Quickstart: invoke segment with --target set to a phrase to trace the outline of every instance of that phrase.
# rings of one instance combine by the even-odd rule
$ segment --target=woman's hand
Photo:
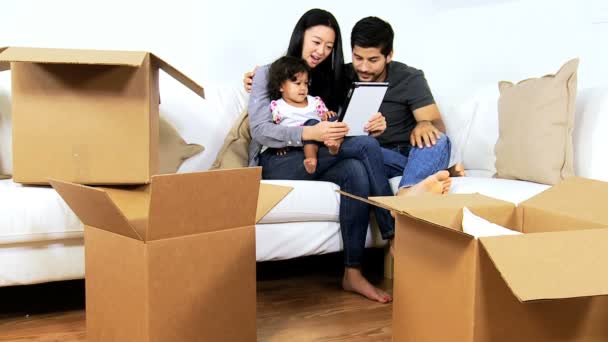
[[[303,126],[302,139],[305,140],[313,140],[323,142],[330,140],[336,140],[341,139],[345,137],[349,130],[348,125],[343,122],[338,122],[322,121],[317,124],[313,126]]]
[[[253,70],[251,72],[247,72],[244,74],[243,81],[244,88],[247,93],[251,92],[251,90],[253,82],[253,78],[258,67],[259,66],[255,66]]]
[[[371,116],[367,123],[364,127],[364,131],[369,133],[369,135],[373,137],[377,137],[385,131],[386,127],[386,119],[379,111]]]

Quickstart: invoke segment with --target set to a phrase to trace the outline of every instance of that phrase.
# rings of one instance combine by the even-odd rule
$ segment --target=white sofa
[[[84,278],[83,226],[54,190],[44,187],[25,187],[8,180],[0,180],[0,286],[5,286]],[[307,255],[328,253],[342,250],[342,244],[338,221],[339,195],[334,191],[338,187],[332,183],[297,181],[268,181],[272,183],[294,186],[294,190],[256,226],[257,261],[286,259]],[[493,147],[498,135],[496,104],[498,96],[496,84],[472,93],[471,98],[455,104],[440,103],[450,136],[454,144],[453,159],[464,161],[468,177],[454,179],[452,193],[478,192],[517,203],[542,191],[549,186],[526,182],[490,178],[493,173],[494,154]],[[161,114],[174,124],[186,141],[205,145],[205,152],[186,161],[178,172],[189,172],[207,169],[213,161],[228,130],[247,102],[247,95],[238,88],[216,88],[207,86],[206,90],[207,98],[204,102],[188,93],[173,93],[161,89],[163,96]],[[604,89],[580,90],[575,135],[575,162],[577,175],[608,181],[607,159],[601,156],[606,144],[600,135],[608,128],[608,91]],[[0,173],[10,173],[10,92],[5,79],[0,79]],[[366,246],[381,246],[384,242],[369,230]],[[391,180],[394,189],[400,180],[396,178]]]

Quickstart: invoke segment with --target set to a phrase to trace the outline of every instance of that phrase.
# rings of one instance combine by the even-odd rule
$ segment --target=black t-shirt
[[[393,61],[387,65],[387,77],[386,82],[389,82],[389,86],[379,110],[385,116],[387,123],[387,127],[384,133],[377,138],[381,145],[409,144],[409,137],[411,132],[417,123],[413,114],[414,110],[435,103],[434,99],[427,82],[422,71],[399,62]],[[352,64],[348,64],[346,68],[348,77],[352,81],[358,80],[357,76],[353,69]]]

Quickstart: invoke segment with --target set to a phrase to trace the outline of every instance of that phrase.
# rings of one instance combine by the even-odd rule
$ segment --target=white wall
[[[242,73],[253,65],[270,62],[285,50],[293,25],[302,13],[312,7],[326,8],[336,15],[342,27],[347,57],[350,53],[348,38],[353,24],[363,16],[377,15],[391,22],[396,31],[395,58],[425,69],[442,88],[444,84],[479,83],[504,78],[523,78],[534,72],[553,70],[566,59],[575,56],[582,57],[581,74],[583,82],[597,82],[598,66],[606,70],[607,49],[599,44],[606,39],[608,23],[592,25],[592,22],[608,21],[608,11],[602,0],[422,0],[378,1],[375,9],[370,1],[308,1],[304,2],[227,0],[210,2],[177,0],[165,1],[123,0],[89,1],[55,0],[51,1],[12,1],[3,3],[0,25],[0,45],[17,45],[152,50],[186,71],[199,81],[228,83],[240,81]],[[603,7],[604,15],[598,14]]]
[[[444,112],[461,102],[475,89],[504,79],[514,81],[555,72],[568,58],[581,57],[579,83],[582,88],[606,83],[605,78],[608,73],[608,7],[605,0],[389,0],[375,2],[350,0],[328,1],[313,0],[302,2],[261,0],[256,1],[228,0],[210,2],[177,0],[168,1],[118,0],[92,1],[36,1],[4,1],[1,6],[0,45],[143,50],[153,51],[204,85],[218,84],[239,87],[243,73],[255,65],[269,63],[285,51],[295,21],[309,8],[320,7],[331,11],[337,18],[343,31],[346,59],[350,60],[349,31],[357,20],[367,15],[377,15],[391,22],[396,32],[395,59],[423,69]],[[188,106],[196,106],[196,100],[174,82],[164,77],[161,87],[167,115],[188,111],[197,112]],[[230,125],[232,117],[212,120],[213,129],[223,134]],[[209,152],[214,153],[219,146],[205,139]],[[207,166],[212,160],[206,160],[202,163]]]

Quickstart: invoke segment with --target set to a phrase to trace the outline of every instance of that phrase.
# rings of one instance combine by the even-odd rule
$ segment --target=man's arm
[[[430,147],[435,144],[437,139],[439,139],[442,134],[445,134],[446,130],[438,108],[436,104],[431,104],[419,108],[413,111],[414,116],[417,122],[416,126],[412,131],[410,138],[410,142],[412,146],[417,146],[421,148],[425,146]]]

